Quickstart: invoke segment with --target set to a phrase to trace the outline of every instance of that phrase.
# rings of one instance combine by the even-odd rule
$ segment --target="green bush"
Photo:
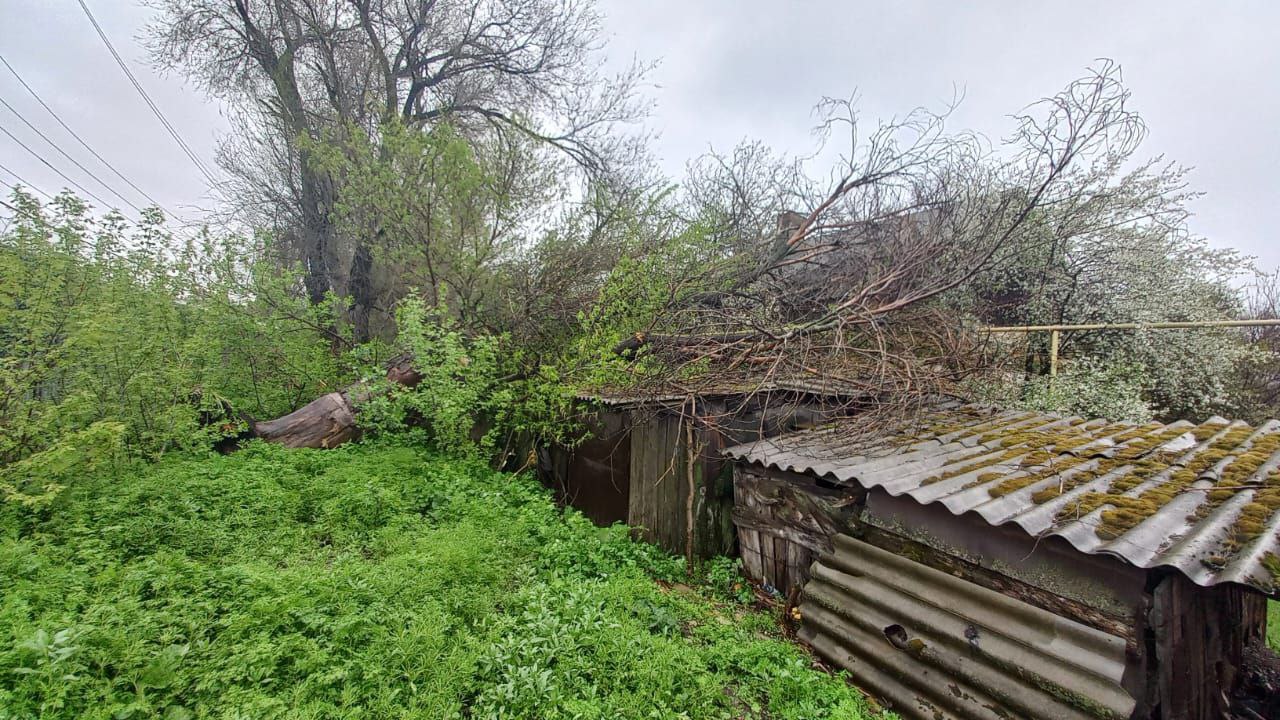
[[[1055,377],[1037,376],[1028,380],[1005,378],[980,381],[971,385],[970,389],[979,401],[1010,407],[1139,423],[1151,421],[1154,411],[1144,398],[1146,385],[1144,372],[1136,366],[1112,364],[1084,359],[1064,363],[1061,373]]]
[[[11,202],[23,212],[0,233],[0,467],[51,450],[92,427],[119,427],[124,450],[153,458],[175,449],[208,449],[214,440],[242,429],[240,412],[260,419],[281,415],[348,382],[347,358],[332,351],[337,338],[330,307],[309,305],[293,274],[245,259],[251,239],[204,237],[183,246],[164,233],[161,216],[148,213],[137,226],[128,226],[118,214],[96,219],[76,197],[64,194],[45,208],[18,191]]]
[[[532,478],[494,473],[478,460],[445,459],[403,446],[352,446],[329,451],[290,451],[254,443],[229,457],[167,458],[153,465],[119,463],[86,473],[37,519],[10,503],[0,510],[0,718],[723,718],[860,718],[872,715],[861,695],[841,678],[814,669],[805,653],[779,636],[778,618],[736,601],[732,561],[709,562],[704,578],[685,578],[682,561],[629,538],[625,527],[597,528],[576,512],[561,512]]]

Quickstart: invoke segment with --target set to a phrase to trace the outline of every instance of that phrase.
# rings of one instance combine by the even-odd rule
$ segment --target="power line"
[[[0,200],[0,205],[8,209],[13,212],[26,217],[37,222],[44,222],[43,218],[19,207],[15,206],[4,200]],[[3,183],[7,185],[9,183]],[[13,187],[11,184],[9,187]]]
[[[171,136],[198,169],[212,185],[216,186],[218,182],[169,121],[151,98],[126,64],[109,39],[84,0],[78,0],[81,7],[96,31],[98,35],[133,86]]]
[[[0,132],[2,132],[17,144],[42,163],[79,190],[98,202],[104,207],[110,207],[110,203],[108,203],[98,196],[85,188],[46,160],[15,136],[7,129],[0,125]]]
[[[53,196],[23,178],[13,171],[1,164],[0,165],[0,171],[3,171],[17,180],[20,184],[33,190],[51,201]],[[6,183],[11,188],[16,187],[11,184]]]
[[[110,186],[71,156],[53,141],[2,98],[0,98],[0,103],[55,150],[101,186],[121,200],[135,211],[141,213],[141,208]]]
[[[22,77],[0,53],[0,61],[36,101],[76,140],[91,154],[118,177],[151,203],[158,207],[162,207],[161,203],[157,201],[121,172],[97,152],[70,127],[41,97]]]

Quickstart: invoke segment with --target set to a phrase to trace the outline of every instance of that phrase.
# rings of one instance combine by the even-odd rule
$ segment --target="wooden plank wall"
[[[1201,588],[1179,573],[1172,573],[1158,584],[1154,592],[1152,619],[1158,668],[1157,692],[1161,720],[1207,720],[1226,717],[1228,694],[1238,687],[1244,648],[1250,641],[1260,639],[1265,631],[1266,602],[1261,594],[1239,585],[1225,584],[1209,588]]]
[[[686,453],[681,435],[683,429],[678,416],[662,414],[634,418],[631,434],[631,481],[628,523],[635,529],[639,539],[656,544],[671,552],[683,553],[685,543],[684,532],[684,498],[687,491]]]
[[[694,442],[699,451],[694,459],[693,486],[693,531],[690,537],[687,517],[689,513],[688,430],[678,415],[665,413],[642,415],[638,413],[632,420],[631,435],[629,524],[634,528],[639,539],[657,544],[673,554],[686,555],[691,539],[694,559],[733,554],[736,540],[731,518],[733,495],[729,465],[719,457],[722,442],[717,433],[704,427],[694,427]]]
[[[734,468],[735,506],[733,516],[738,533],[739,548],[746,576],[767,583],[788,597],[808,580],[810,567],[819,554],[830,550],[833,535],[850,531],[850,524],[865,493],[861,488],[832,488],[820,486],[814,477],[801,474],[781,473],[743,465]]]

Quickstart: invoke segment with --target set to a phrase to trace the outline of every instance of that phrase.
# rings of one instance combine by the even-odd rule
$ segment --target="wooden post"
[[[694,503],[697,481],[697,467],[699,451],[695,444],[695,436],[693,424],[693,416],[692,411],[689,416],[684,418],[686,434],[686,490],[685,522],[686,536],[685,540],[686,574],[692,577],[694,568],[694,544],[695,522]],[[697,408],[691,396],[690,403],[691,410]]]
[[[1049,358],[1050,362],[1049,371],[1050,377],[1056,377],[1058,369],[1058,358],[1060,334],[1059,330],[1055,329],[1051,331]]]

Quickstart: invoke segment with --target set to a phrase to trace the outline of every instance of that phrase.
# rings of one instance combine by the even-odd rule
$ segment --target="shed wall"
[[[543,483],[552,489],[558,503],[576,508],[598,525],[607,526],[618,522],[627,523],[630,497],[631,445],[629,413],[621,411],[601,411],[589,423],[590,436],[575,448],[551,447],[540,453],[540,473]]]
[[[1155,638],[1155,652],[1159,661],[1158,700],[1161,720],[1196,720],[1225,717],[1227,708],[1226,695],[1240,683],[1245,647],[1249,642],[1263,640],[1266,623],[1266,601],[1263,595],[1243,586],[1228,584],[1207,588],[1199,587],[1180,574],[1171,573],[1155,588],[1152,621]]]
[[[857,684],[880,697],[905,717],[926,719],[1005,720],[1010,717],[1076,720],[1129,717],[1137,702],[1123,687],[1128,665],[1125,640],[1086,626],[846,536],[835,537],[832,551],[822,555],[803,594],[801,638],[828,660],[848,670]]]
[[[752,579],[766,583],[790,598],[809,578],[810,567],[820,554],[832,549],[831,541],[836,534],[850,532],[852,519],[860,507],[865,492],[851,488],[824,487],[814,477],[740,465],[734,471],[734,523],[737,529],[740,553],[745,574]]]
[[[733,502],[731,468],[720,456],[721,442],[717,434],[699,426],[689,427],[679,415],[662,413],[634,419],[631,432],[630,496],[628,522],[634,528],[639,539],[656,544],[672,553],[685,554],[691,551],[694,559],[733,553],[736,541],[731,518]],[[693,447],[688,444],[692,431]]]

